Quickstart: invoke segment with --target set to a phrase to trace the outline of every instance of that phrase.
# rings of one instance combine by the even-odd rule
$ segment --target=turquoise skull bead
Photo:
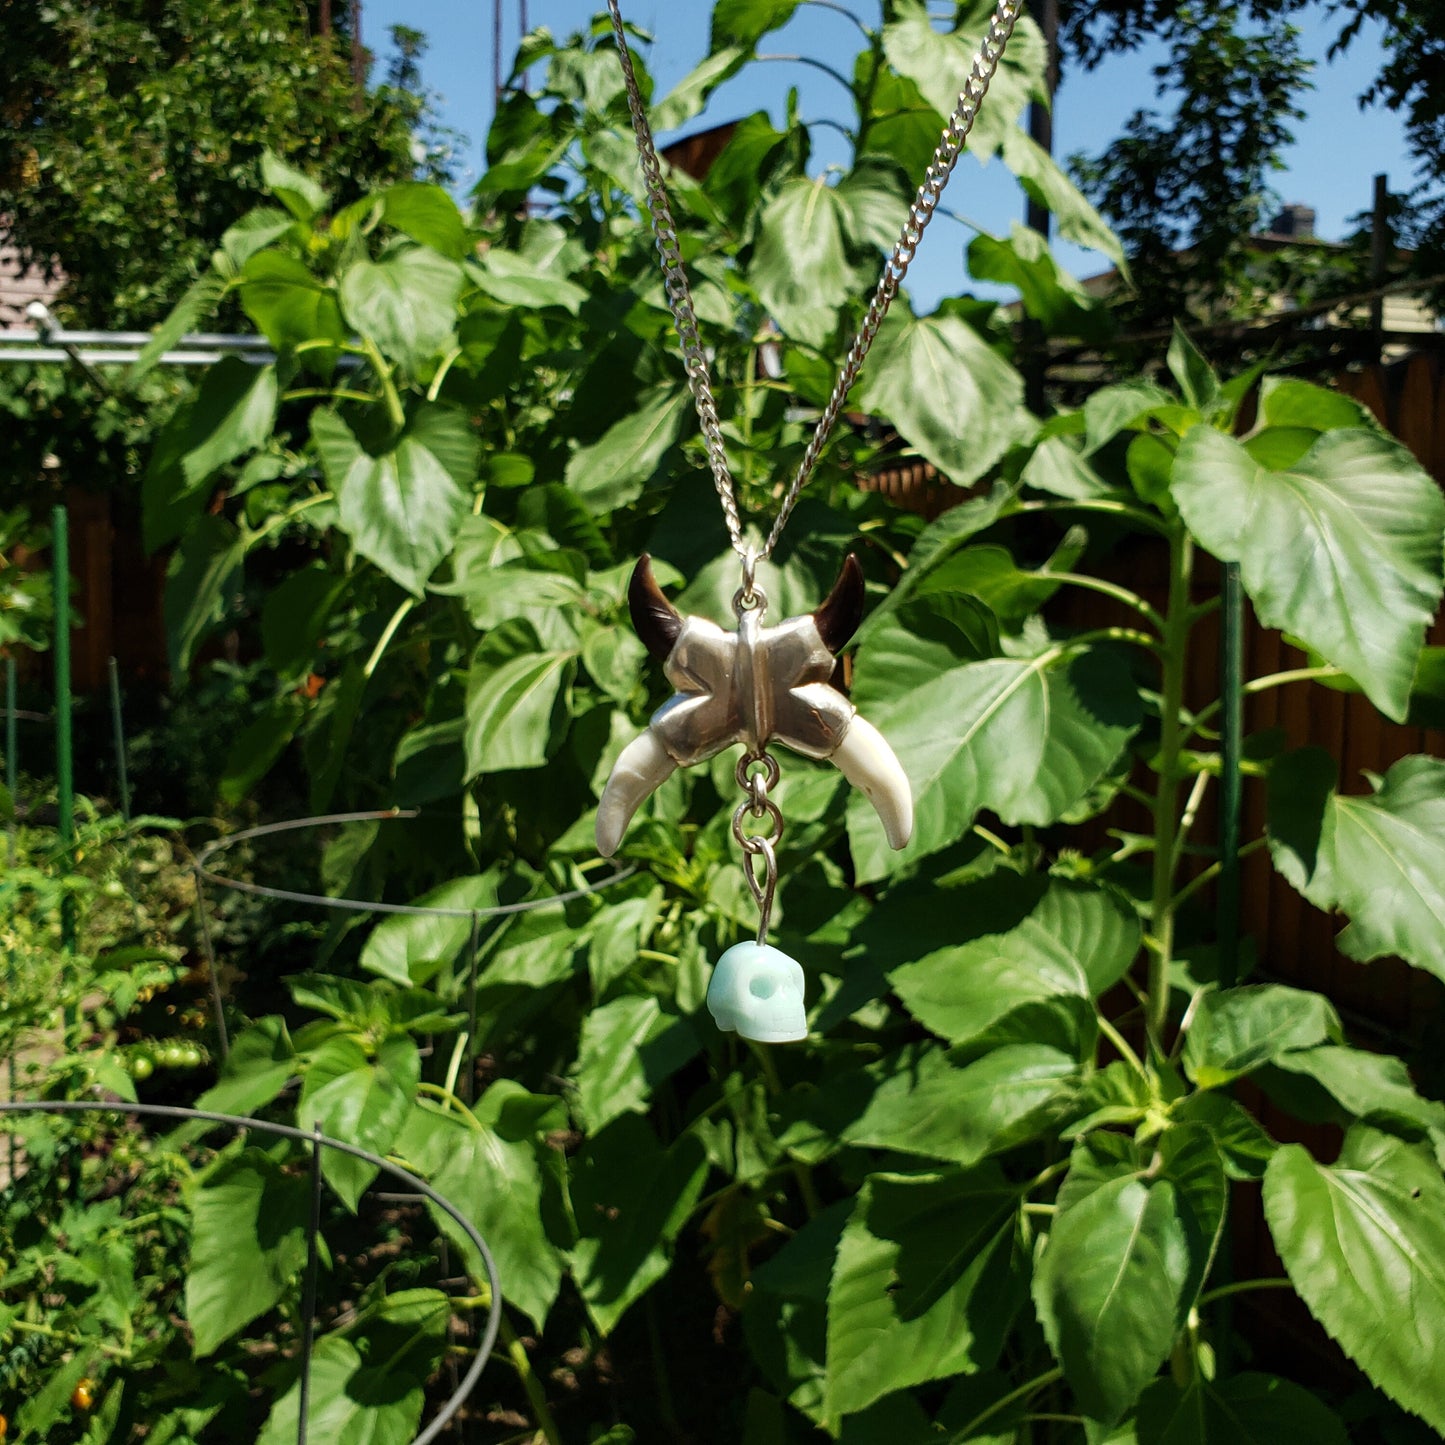
[[[783,952],[765,943],[743,942],[727,950],[718,961],[707,991],[707,1006],[720,1030],[737,1032],[740,1037],[758,1042],[777,1043],[802,1041],[807,1035],[804,995],[805,974],[800,964]]]

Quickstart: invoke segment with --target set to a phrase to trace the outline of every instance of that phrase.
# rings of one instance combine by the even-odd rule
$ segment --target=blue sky
[[[1319,234],[1332,240],[1346,233],[1349,218],[1369,208],[1374,173],[1387,172],[1396,191],[1408,186],[1410,166],[1398,118],[1376,107],[1361,111],[1355,100],[1378,69],[1380,27],[1368,25],[1346,58],[1330,63],[1324,57],[1333,29],[1322,17],[1306,11],[1301,23],[1305,52],[1317,63],[1303,121],[1273,188],[1285,202],[1301,202],[1317,209]],[[475,178],[492,109],[493,5],[486,0],[365,0],[365,38],[383,63],[389,52],[389,26],[403,23],[425,32],[430,46],[422,65],[425,83],[439,95],[442,120],[471,138],[463,159],[463,189]],[[1153,66],[1161,52],[1150,49],[1110,60],[1094,71],[1066,74],[1055,105],[1056,148],[1060,154],[1103,149],[1135,109],[1154,104]],[[848,99],[835,81],[806,64],[779,62],[753,66],[717,91],[693,131],[765,108],[778,120],[790,87],[798,88],[802,117],[845,119]],[[657,37],[649,62],[664,92],[681,79],[706,52],[709,5],[703,0],[623,0],[623,15]],[[996,162],[985,167],[965,162],[952,180],[946,205],[989,231],[1005,232],[1022,213],[1024,200],[1009,174]],[[791,24],[764,39],[764,53],[804,55],[824,60],[848,60],[856,50],[857,32],[846,18],[824,8],[804,5]],[[962,252],[972,232],[941,217],[930,232],[910,279],[911,288],[924,304],[966,288]],[[563,35],[587,26],[603,0],[529,0],[529,22]],[[1066,245],[1059,248],[1060,260],[1079,277],[1105,268],[1098,256]],[[518,39],[521,0],[505,0],[504,72]],[[815,151],[825,163],[842,138],[820,128]],[[876,0],[846,0],[852,9],[871,21],[877,17]]]

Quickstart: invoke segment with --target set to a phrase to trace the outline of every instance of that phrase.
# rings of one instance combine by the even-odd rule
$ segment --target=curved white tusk
[[[677,766],[650,730],[643,733],[623,750],[611,772],[597,811],[596,838],[599,852],[604,857],[612,857],[639,805],[670,776]]]
[[[842,742],[831,756],[831,760],[851,783],[867,796],[882,822],[889,845],[894,849],[902,849],[910,839],[913,828],[913,800],[909,781],[891,748],[880,732],[862,717],[855,715],[849,724]]]

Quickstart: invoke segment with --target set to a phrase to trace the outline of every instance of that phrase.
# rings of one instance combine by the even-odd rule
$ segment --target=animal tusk
[[[846,557],[833,588],[826,600],[812,615],[821,640],[828,651],[836,655],[853,636],[862,620],[865,598],[865,585],[861,566],[851,552]]]
[[[629,610],[637,633],[653,657],[660,662],[666,662],[683,627],[683,619],[663,593],[654,576],[649,555],[643,553],[635,566],[628,589]]]
[[[639,805],[670,776],[677,765],[651,732],[647,730],[624,749],[613,768],[598,807],[596,822],[596,837],[599,853],[608,858],[613,856]]]
[[[849,781],[867,796],[882,822],[889,845],[894,849],[902,849],[911,838],[913,827],[913,800],[909,781],[891,748],[880,732],[862,717],[854,715],[841,743],[831,756],[831,760]]]

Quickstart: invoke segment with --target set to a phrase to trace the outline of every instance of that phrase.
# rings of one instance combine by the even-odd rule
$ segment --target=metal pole
[[[297,1431],[297,1445],[306,1445],[311,1387],[311,1371],[315,1326],[316,1285],[322,1193],[322,1161],[323,1138],[320,1122],[314,1124],[311,1156],[311,1209],[307,1242],[307,1257],[303,1290],[303,1314],[302,1359]]]
[[[12,810],[7,829],[8,837],[8,861],[13,868],[17,857],[16,820],[14,810],[17,805],[18,776],[17,715],[17,683],[16,662],[13,655],[6,655],[6,723],[5,730],[6,786]]]
[[[1243,720],[1243,597],[1238,563],[1227,563],[1223,573],[1221,663],[1222,680],[1220,873],[1217,896],[1218,984],[1223,989],[1237,983],[1240,903],[1239,858],[1242,775],[1241,766]]]
[[[74,814],[70,632],[70,588],[67,509],[58,505],[52,511],[52,552],[54,615],[54,677],[55,681],[57,801],[60,837],[67,868],[74,866]],[[68,891],[61,904],[62,946],[73,953],[75,944],[75,903]]]
[[[223,1065],[229,1056],[229,1040],[219,982],[216,954],[213,943],[204,893],[203,873],[199,861],[194,868],[196,903],[204,952],[207,960],[214,1019],[217,1031],[220,1055]]]
[[[468,1020],[468,1030],[466,1046],[466,1076],[460,1096],[470,1105],[474,1100],[477,1024],[477,985],[480,926],[480,915],[474,911],[471,916],[470,927],[466,1005]]]
[[[109,693],[112,718],[113,744],[116,762],[121,811],[124,822],[129,825],[131,821],[130,793],[123,727],[121,699],[117,659],[112,655],[108,660]]]
[[[1391,239],[1388,213],[1390,200],[1387,173],[1374,176],[1373,201],[1371,228],[1371,258],[1370,267],[1371,287],[1377,288],[1383,285],[1387,273],[1391,247]],[[1376,296],[1370,303],[1370,324],[1375,336],[1376,358],[1382,360],[1384,320],[1384,297]]]
[[[500,103],[503,84],[502,57],[503,33],[503,15],[502,10],[503,0],[493,0],[494,15],[493,20],[493,63],[494,107]]]

